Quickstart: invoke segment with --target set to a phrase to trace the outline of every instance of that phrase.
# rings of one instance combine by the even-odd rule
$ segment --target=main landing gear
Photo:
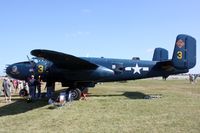
[[[74,89],[71,89],[71,95],[73,100],[79,100],[81,97],[81,90],[78,88]]]
[[[89,89],[86,87],[81,87],[77,88],[73,87],[70,87],[66,90],[68,94],[71,90],[72,101],[73,100],[80,100],[83,90],[84,91]]]

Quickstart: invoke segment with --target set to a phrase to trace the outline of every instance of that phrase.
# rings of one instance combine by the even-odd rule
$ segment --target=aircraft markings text
[[[179,51],[177,53],[177,58],[181,60],[182,58],[182,53],[183,52]]]
[[[38,71],[39,73],[43,73],[43,69],[44,69],[43,65],[39,65],[38,67]]]

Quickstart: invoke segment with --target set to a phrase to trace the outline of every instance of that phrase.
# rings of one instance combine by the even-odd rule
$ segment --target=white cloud
[[[153,53],[154,52],[154,48],[150,48],[145,51],[148,53]]]
[[[64,35],[68,38],[72,38],[83,37],[87,36],[91,34],[91,32],[87,31],[79,31],[75,32],[67,33]]]
[[[89,14],[93,11],[92,10],[88,9],[83,9],[82,8],[81,13],[88,14]]]

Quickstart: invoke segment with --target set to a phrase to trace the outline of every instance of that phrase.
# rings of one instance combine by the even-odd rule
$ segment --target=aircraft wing
[[[53,62],[55,66],[59,67],[60,68],[74,70],[79,70],[90,69],[94,69],[98,67],[99,66],[83,59],[67,54],[66,54],[59,52],[48,50],[40,49],[36,49],[31,51],[31,54],[37,57],[41,57],[48,60]]]

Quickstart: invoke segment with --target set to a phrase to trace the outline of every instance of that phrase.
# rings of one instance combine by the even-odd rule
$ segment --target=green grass
[[[114,132],[149,132],[160,133],[165,132],[196,133],[200,133],[200,81],[196,84],[189,84],[189,81],[183,80],[168,80],[166,81],[149,79],[145,80],[132,81],[125,83],[106,83],[99,85],[92,89],[90,89],[90,94],[86,101],[78,101],[74,102],[70,105],[65,105],[64,107],[55,109],[45,101],[39,101],[32,103],[27,103],[15,96],[15,102],[8,104],[2,103],[3,97],[1,97],[0,110],[0,132],[21,132],[19,133],[28,132],[57,132],[62,133],[70,132],[74,133],[97,132],[109,133]],[[161,96],[160,98],[150,99],[144,99],[145,95],[156,96]],[[57,87],[58,91],[61,87]]]

